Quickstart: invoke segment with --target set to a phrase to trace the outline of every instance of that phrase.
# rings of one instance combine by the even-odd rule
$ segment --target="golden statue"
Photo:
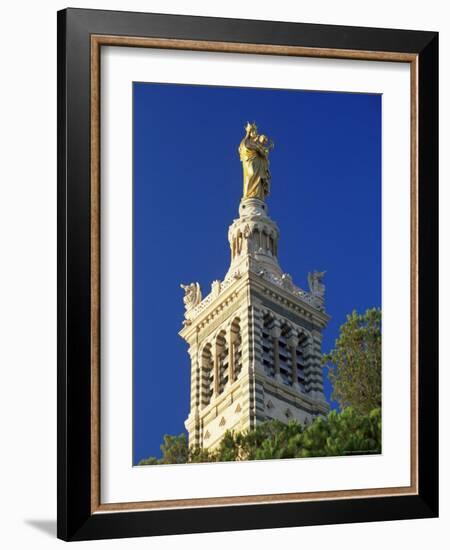
[[[246,133],[239,146],[239,151],[240,159],[243,165],[243,198],[256,198],[263,200],[268,196],[270,188],[269,153],[273,149],[274,145],[273,141],[268,139],[264,134],[259,135],[255,123],[247,123],[245,128]]]

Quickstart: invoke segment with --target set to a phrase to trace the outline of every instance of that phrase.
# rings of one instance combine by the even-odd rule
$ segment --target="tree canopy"
[[[323,357],[323,362],[329,365],[328,375],[333,386],[332,398],[338,402],[341,408],[351,406],[358,412],[362,414],[368,414],[372,409],[381,408],[381,308],[371,308],[361,315],[354,311],[347,316],[347,320],[340,328],[340,334],[335,343],[335,348]]]
[[[366,415],[360,414],[350,407],[341,412],[333,411],[326,417],[318,417],[308,426],[303,426],[294,420],[286,424],[275,420],[267,421],[257,425],[255,429],[242,432],[227,431],[216,449],[212,451],[188,446],[186,434],[175,436],[164,436],[164,442],[161,446],[162,457],[158,459],[153,457],[141,460],[139,465],[158,464],[174,464],[190,462],[222,462],[227,461],[336,456],[356,454],[381,453],[381,409],[375,409]]]

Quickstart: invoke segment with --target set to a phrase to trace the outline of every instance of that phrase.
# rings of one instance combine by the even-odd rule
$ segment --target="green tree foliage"
[[[274,420],[258,424],[254,430],[239,432],[226,432],[217,449],[210,451],[203,449],[188,447],[186,436],[182,434],[178,436],[164,436],[164,443],[161,447],[162,459],[152,457],[143,460],[138,464],[173,464],[191,462],[222,462],[227,461],[336,456],[355,454],[381,453],[381,410],[377,408],[364,415],[349,406],[340,413],[333,411],[326,417],[318,417],[310,426],[302,426],[294,420],[287,424]]]
[[[362,414],[368,414],[373,409],[381,407],[381,310],[378,308],[368,309],[362,316],[355,311],[347,317],[347,321],[341,326],[339,336],[335,343],[335,348],[322,358],[329,366],[328,375],[333,387],[332,398],[336,400],[342,408],[351,406],[356,411]]]
[[[189,458],[189,450],[186,436],[184,433],[176,436],[166,435],[164,437],[164,442],[161,446],[162,458],[159,463],[166,464],[182,464],[188,462]]]
[[[151,456],[145,459],[141,459],[138,465],[142,466],[149,465],[153,465],[162,463],[155,457]]]

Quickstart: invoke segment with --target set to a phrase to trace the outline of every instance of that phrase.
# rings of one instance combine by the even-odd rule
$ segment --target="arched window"
[[[274,239],[272,235],[270,235],[269,238],[269,249],[271,254],[274,255],[275,255],[274,246]]]
[[[264,251],[267,251],[268,247],[268,241],[269,237],[266,230],[264,229],[263,228],[262,235],[262,247]]]
[[[252,232],[251,239],[253,250],[258,251],[260,247],[260,233],[258,228],[254,228]]]
[[[238,256],[241,252],[242,248],[242,239],[243,241],[242,233],[239,231],[237,235],[237,242],[236,249],[236,253]]]

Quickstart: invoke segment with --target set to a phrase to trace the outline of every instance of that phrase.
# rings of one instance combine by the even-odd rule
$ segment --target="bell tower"
[[[280,234],[277,224],[269,217],[266,201],[270,174],[268,170],[268,156],[267,137],[257,135],[256,125],[246,125],[246,135],[238,148],[244,167],[244,194],[239,206],[239,216],[230,226],[228,236],[231,252],[230,267],[223,280],[212,281],[210,294],[203,298],[199,284],[181,285],[185,291],[185,322],[180,334],[188,344],[191,366],[191,388],[190,411],[185,424],[189,434],[189,444],[205,448],[215,448],[227,430],[240,431],[254,428],[257,423],[272,419],[283,421],[296,420],[302,424],[311,422],[315,416],[328,414],[329,406],[324,397],[321,358],[322,331],[329,319],[324,309],[324,286],[322,282],[323,273],[313,272],[308,275],[309,293],[295,285],[290,275],[283,272],[278,263],[278,245]],[[253,159],[243,149],[252,152],[253,143],[261,145]]]

